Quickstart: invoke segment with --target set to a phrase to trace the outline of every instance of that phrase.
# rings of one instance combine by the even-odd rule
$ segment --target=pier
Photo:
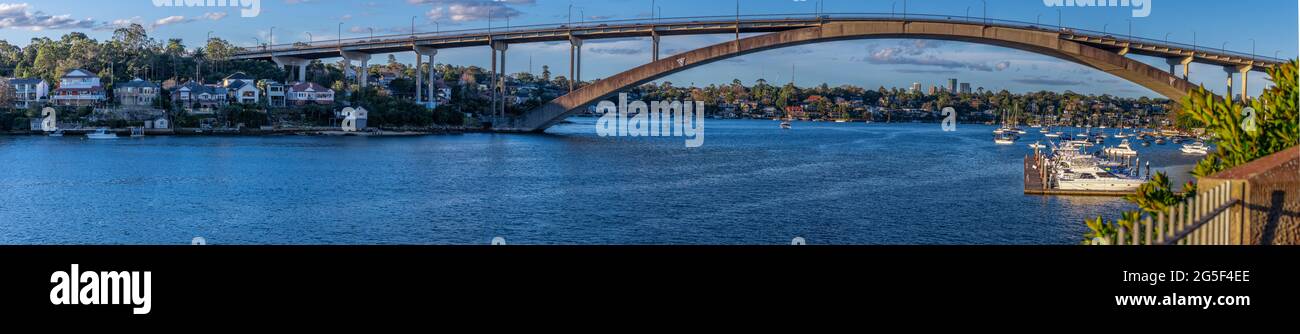
[[[1120,197],[1133,193],[1130,191],[1113,191],[1091,190],[1065,190],[1052,188],[1048,180],[1047,173],[1044,172],[1046,168],[1044,156],[1038,154],[1025,156],[1024,161],[1024,194],[1029,195],[1058,196],[1097,196]]]

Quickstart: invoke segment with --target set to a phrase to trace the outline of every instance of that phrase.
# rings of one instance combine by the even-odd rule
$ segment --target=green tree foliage
[[[1300,125],[1296,124],[1300,116],[1297,110],[1297,91],[1300,87],[1297,80],[1297,66],[1300,62],[1294,60],[1267,71],[1275,85],[1265,91],[1261,97],[1250,101],[1249,106],[1256,111],[1253,120],[1248,120],[1250,115],[1243,115],[1242,110],[1247,106],[1215,95],[1201,87],[1193,91],[1183,102],[1183,112],[1192,121],[1205,126],[1207,131],[1217,139],[1217,149],[1198,163],[1192,173],[1199,177],[1208,176],[1300,144]],[[1084,244],[1094,243],[1094,240],[1113,240],[1121,226],[1132,231],[1142,212],[1153,214],[1166,211],[1169,207],[1194,197],[1196,192],[1196,185],[1190,182],[1180,194],[1172,190],[1168,177],[1163,173],[1156,173],[1150,181],[1140,186],[1135,193],[1127,195],[1125,199],[1139,206],[1142,211],[1124,212],[1119,220],[1112,222],[1105,221],[1103,217],[1085,221],[1089,231],[1085,236]],[[1253,127],[1244,124],[1254,123]]]
[[[1274,84],[1258,98],[1250,100],[1248,106],[1256,110],[1252,121],[1241,112],[1247,105],[1213,95],[1201,87],[1193,91],[1183,103],[1183,108],[1191,118],[1205,126],[1207,131],[1214,134],[1217,140],[1217,150],[1198,163],[1193,173],[1198,176],[1207,176],[1277,152],[1300,143],[1300,126],[1296,123],[1299,116],[1297,112],[1297,61],[1293,60],[1281,66],[1269,69],[1268,73]],[[1245,123],[1255,123],[1253,129],[1242,125]]]

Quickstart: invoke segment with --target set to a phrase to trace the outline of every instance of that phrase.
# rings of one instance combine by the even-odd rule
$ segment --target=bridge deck
[[[267,60],[274,56],[314,59],[339,57],[341,50],[374,54],[382,53],[411,52],[415,46],[430,47],[441,49],[486,46],[493,41],[511,44],[566,41],[573,37],[584,39],[598,39],[682,35],[761,33],[783,31],[822,25],[831,22],[857,21],[966,23],[994,27],[1004,27],[1060,33],[1061,38],[1099,48],[1115,51],[1128,47],[1128,53],[1167,58],[1180,58],[1191,57],[1197,62],[1227,66],[1253,65],[1256,71],[1275,66],[1284,60],[1244,53],[1210,49],[1191,45],[1126,36],[1117,36],[1108,33],[1009,20],[985,19],[945,15],[874,13],[847,13],[843,14],[790,14],[665,18],[650,20],[621,20],[552,25],[538,25],[378,36],[363,38],[340,38],[332,40],[256,46],[235,54],[233,58]]]

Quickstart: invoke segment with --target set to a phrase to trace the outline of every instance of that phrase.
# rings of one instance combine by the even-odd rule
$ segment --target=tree
[[[1296,105],[1300,88],[1297,75],[1298,60],[1294,60],[1267,71],[1275,85],[1264,91],[1260,98],[1249,101],[1249,106],[1255,110],[1256,115],[1243,115],[1242,111],[1247,105],[1238,103],[1229,98],[1217,96],[1200,87],[1192,91],[1183,101],[1184,111],[1192,118],[1205,125],[1207,130],[1218,139],[1217,148],[1197,164],[1192,174],[1199,177],[1205,177],[1280,151],[1300,143],[1300,124],[1295,123],[1300,114]],[[1136,192],[1124,197],[1148,214],[1165,211],[1169,206],[1195,196],[1196,185],[1189,182],[1182,193],[1172,192],[1167,176],[1163,173],[1153,175],[1152,180],[1140,186]],[[1091,229],[1083,243],[1090,243],[1093,238],[1113,240],[1119,227],[1124,227],[1132,231],[1142,212],[1125,212],[1120,219],[1112,223],[1101,217],[1084,222]]]

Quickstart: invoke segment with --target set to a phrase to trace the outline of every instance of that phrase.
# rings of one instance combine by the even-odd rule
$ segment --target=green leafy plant
[[[1201,87],[1193,91],[1183,103],[1183,108],[1192,118],[1206,126],[1206,130],[1215,135],[1217,149],[1197,164],[1192,173],[1197,176],[1208,176],[1280,151],[1300,143],[1300,126],[1297,122],[1297,91],[1300,86],[1297,81],[1297,60],[1267,70],[1274,85],[1264,91],[1260,97],[1249,101],[1249,105],[1216,96]],[[1243,129],[1248,117],[1241,112],[1247,106],[1254,108],[1253,129]]]
[[[1198,162],[1191,174],[1200,177],[1208,176],[1300,144],[1300,113],[1297,108],[1297,92],[1300,88],[1300,80],[1297,76],[1297,68],[1300,61],[1293,60],[1267,71],[1275,85],[1265,90],[1260,97],[1249,101],[1249,106],[1209,93],[1203,86],[1193,90],[1183,102],[1181,114],[1193,123],[1205,126],[1206,130],[1216,138],[1217,149]],[[1126,211],[1118,221],[1110,222],[1101,217],[1084,221],[1090,230],[1085,235],[1084,244],[1113,244],[1121,226],[1133,232],[1143,213],[1152,214],[1165,211],[1171,206],[1195,197],[1197,185],[1189,181],[1181,193],[1173,191],[1169,178],[1163,173],[1155,173],[1150,181],[1140,186],[1135,192],[1124,197],[1128,201],[1138,205],[1141,211]],[[1241,112],[1248,106],[1256,112],[1252,115]]]

